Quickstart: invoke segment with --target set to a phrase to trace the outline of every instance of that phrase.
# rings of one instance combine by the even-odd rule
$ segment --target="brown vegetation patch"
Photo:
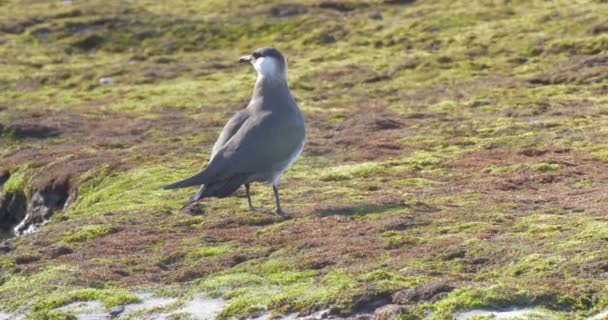
[[[344,267],[353,264],[362,263],[382,254],[383,244],[377,236],[380,226],[364,221],[358,221],[338,216],[332,216],[305,221],[299,223],[287,225],[271,233],[260,236],[258,241],[268,246],[275,246],[280,243],[282,247],[289,247],[297,250],[297,255],[304,264],[315,268],[319,268],[330,265],[337,265]]]
[[[603,168],[603,163],[589,158],[587,154],[570,150],[556,149],[549,149],[537,150],[523,149],[525,150],[488,150],[470,153],[449,164],[459,170],[459,175],[453,177],[451,184],[476,192],[483,195],[482,201],[488,205],[499,203],[516,203],[518,207],[518,212],[541,211],[550,213],[585,212],[589,214],[600,214],[607,209],[608,204],[596,200],[602,198],[602,191],[601,186],[604,181],[608,181],[608,174]],[[484,168],[516,165],[524,163],[525,166],[510,173],[491,174],[483,171]],[[550,164],[560,166],[555,170],[533,169],[535,164]],[[581,187],[577,185],[582,181],[588,181],[589,186]]]
[[[602,55],[595,55],[591,56],[578,56],[567,60],[557,65],[553,70],[531,77],[528,82],[532,84],[538,84],[543,85],[569,83],[580,84],[598,83],[608,79],[608,56]]]
[[[345,161],[351,160],[356,161],[385,159],[404,154],[403,146],[397,141],[409,132],[400,118],[392,113],[375,108],[362,109],[345,117],[345,120],[337,124],[331,123],[317,115],[309,118],[309,136],[307,146],[307,151],[315,155],[325,155],[332,154]]]
[[[452,285],[441,282],[434,282],[432,283],[426,284],[402,290],[399,291],[392,296],[393,303],[398,304],[415,304],[420,302],[431,301],[440,295],[448,293],[454,290],[456,288]]]

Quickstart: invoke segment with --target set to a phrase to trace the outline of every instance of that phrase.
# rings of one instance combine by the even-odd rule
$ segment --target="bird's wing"
[[[213,147],[210,159],[210,163],[212,161],[219,149],[221,149],[230,138],[240,129],[242,125],[247,119],[251,115],[247,109],[243,109],[236,113],[226,124],[223,128],[216,142]]]
[[[263,173],[274,171],[277,165],[286,161],[300,148],[304,140],[304,122],[292,121],[278,114],[267,112],[269,113],[259,113],[254,117],[249,117],[238,130],[217,152],[207,168],[211,180],[220,180],[236,175]]]

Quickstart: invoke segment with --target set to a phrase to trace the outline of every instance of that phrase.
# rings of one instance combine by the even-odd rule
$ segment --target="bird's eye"
[[[257,52],[255,52],[252,54],[253,58],[257,59],[261,57],[261,54]]]

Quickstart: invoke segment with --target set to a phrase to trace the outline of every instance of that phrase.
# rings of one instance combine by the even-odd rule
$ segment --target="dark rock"
[[[289,4],[285,5],[282,5],[276,6],[271,9],[271,15],[275,17],[287,17],[302,14],[307,12],[307,8],[305,6],[293,4]]]
[[[10,172],[6,171],[0,171],[0,191],[2,190],[3,186],[8,180],[10,177]],[[0,124],[0,132],[2,131],[2,127]]]
[[[21,222],[25,217],[27,208],[26,203],[26,199],[25,195],[21,192],[11,192],[9,193],[0,193],[0,231],[5,232],[12,232],[13,227]]]
[[[432,283],[418,286],[411,288],[401,290],[394,294],[392,298],[393,303],[400,304],[415,304],[419,302],[425,301],[429,301],[433,299],[437,296],[444,293],[448,293],[454,290],[456,288],[454,286],[440,282],[435,282],[437,283]]]
[[[115,307],[114,307],[109,310],[109,314],[111,319],[113,318],[117,318],[120,314],[124,312],[125,308],[124,306],[117,306]]]
[[[379,308],[374,311],[373,319],[376,320],[394,320],[399,319],[400,316],[403,311],[403,307],[399,305],[394,304],[390,304]]]
[[[50,216],[57,210],[62,210],[64,209],[75,200],[76,196],[75,192],[70,192],[70,187],[67,180],[60,183],[51,184],[34,193],[30,200],[25,217],[14,230],[18,234],[26,233],[33,230],[47,221]]]
[[[390,296],[382,294],[367,294],[369,295],[364,295],[357,297],[353,298],[353,304],[352,309],[354,313],[360,314],[367,313],[371,313],[378,308],[391,302]]]

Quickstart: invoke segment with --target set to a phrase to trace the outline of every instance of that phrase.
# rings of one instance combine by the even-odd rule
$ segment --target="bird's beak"
[[[248,55],[240,57],[239,62],[242,63],[251,63],[252,59],[252,56],[251,55]]]

